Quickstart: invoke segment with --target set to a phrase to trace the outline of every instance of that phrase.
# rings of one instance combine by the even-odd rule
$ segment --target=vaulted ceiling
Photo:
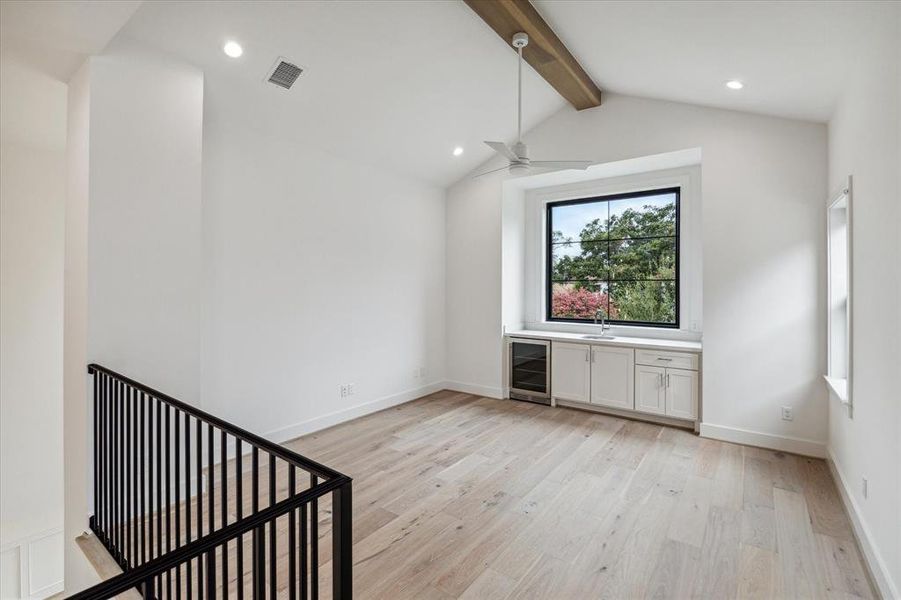
[[[329,152],[438,185],[454,182],[493,154],[480,143],[486,139],[511,140],[515,133],[515,53],[462,0],[408,1],[404,0],[272,2],[266,1],[195,2],[144,1],[118,34],[122,39],[131,38],[179,56],[205,70],[207,119],[224,127],[250,128],[262,134],[312,144]],[[534,5],[602,90],[816,121],[827,121],[842,89],[845,74],[854,67],[856,45],[867,36],[867,2],[713,2],[534,0]],[[81,55],[99,50],[96,43],[79,42],[80,33],[115,27],[129,17],[136,3],[74,1],[70,2],[3,2],[3,50],[26,48],[64,76]],[[529,67],[524,76],[524,126],[526,130],[559,110],[574,110]],[[286,57],[306,70],[288,93],[262,82],[277,57]],[[240,59],[229,59],[220,50],[225,39],[239,40],[246,52]],[[12,20],[9,4],[38,6]],[[746,87],[738,93],[723,87],[727,79],[742,79]],[[41,48],[59,49],[69,47],[68,54],[41,54]],[[458,144],[466,150],[461,157],[451,156]]]
[[[492,153],[481,145],[481,139],[509,139],[515,132],[516,63],[514,54],[461,0],[430,2],[387,1],[369,2],[145,2],[120,34],[185,57],[204,69],[206,117],[226,127],[252,128],[262,135],[292,139],[353,160],[375,164],[392,171],[438,185],[450,184]],[[530,69],[525,75],[524,127],[531,127],[561,108],[566,102]],[[280,55],[306,69],[289,92],[264,83],[266,73]],[[225,39],[235,39],[245,48],[242,58],[228,59],[221,50]],[[466,150],[461,157],[451,156],[458,144]]]

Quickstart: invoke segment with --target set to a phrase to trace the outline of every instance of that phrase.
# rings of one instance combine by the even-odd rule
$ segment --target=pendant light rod
[[[512,44],[518,51],[518,69],[517,92],[517,142],[522,142],[522,77],[523,55],[523,48],[529,44],[529,36],[523,32],[519,32],[513,35]]]

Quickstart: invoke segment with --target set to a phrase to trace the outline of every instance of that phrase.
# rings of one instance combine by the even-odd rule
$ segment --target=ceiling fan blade
[[[520,158],[514,153],[511,148],[502,142],[488,141],[483,142],[493,149],[498,153],[504,156],[510,160],[515,161]]]
[[[553,161],[533,160],[530,163],[530,167],[558,169],[574,169],[585,170],[594,163],[591,161]]]
[[[472,178],[477,178],[487,174],[494,173],[500,171],[509,169],[509,165],[508,165],[501,167],[482,172],[472,176]]]

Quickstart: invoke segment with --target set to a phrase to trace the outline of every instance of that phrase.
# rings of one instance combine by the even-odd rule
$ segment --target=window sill
[[[849,404],[848,387],[848,380],[844,378],[825,376],[823,376],[829,390],[844,404]]]
[[[616,336],[692,342],[700,342],[702,338],[702,332],[676,328],[620,325],[611,325],[607,331],[612,335]],[[601,326],[590,323],[559,321],[524,322],[524,329],[548,332],[557,332],[569,334],[597,334],[601,332]]]

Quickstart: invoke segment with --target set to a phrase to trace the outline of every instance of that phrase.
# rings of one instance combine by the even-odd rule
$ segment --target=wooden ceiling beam
[[[529,37],[529,44],[523,49],[523,57],[552,87],[578,110],[599,106],[601,102],[601,91],[534,7],[528,0],[463,0],[466,4],[498,34],[510,48],[513,34],[524,31]]]

